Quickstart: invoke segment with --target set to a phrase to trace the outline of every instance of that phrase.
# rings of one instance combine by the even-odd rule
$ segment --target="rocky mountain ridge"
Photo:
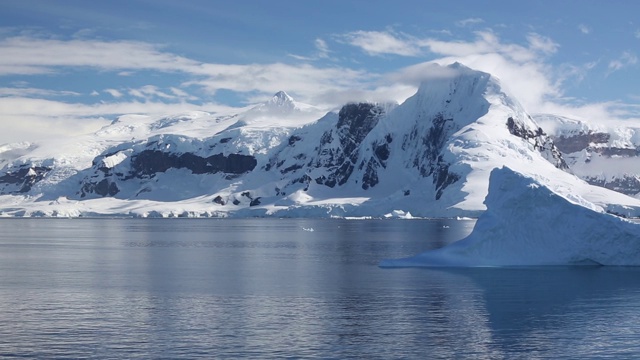
[[[293,216],[300,217],[357,216],[381,216],[398,212],[431,217],[476,216],[482,213],[491,170],[505,165],[532,177],[576,202],[594,204],[602,210],[628,216],[640,215],[640,201],[600,188],[596,190],[567,172],[571,166],[553,140],[516,101],[503,91],[498,80],[489,75],[453,63],[442,73],[455,74],[424,82],[415,94],[400,105],[368,103],[350,103],[323,116],[317,108],[296,102],[284,92],[279,92],[270,100],[236,114],[220,115],[197,112],[168,117],[123,116],[98,132],[79,139],[72,152],[58,153],[52,144],[34,145],[12,157],[9,152],[0,153],[4,165],[0,172],[0,210],[4,216],[86,216],[109,215],[142,216]]]

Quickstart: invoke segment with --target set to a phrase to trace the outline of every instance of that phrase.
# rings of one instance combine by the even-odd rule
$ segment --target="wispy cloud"
[[[184,86],[200,86],[209,93],[214,93],[223,89],[244,93],[255,92],[272,94],[280,90],[286,90],[301,101],[312,101],[316,99],[326,99],[325,94],[351,89],[368,88],[377,77],[376,75],[360,70],[338,67],[316,67],[309,64],[302,64],[294,65],[279,63],[272,64],[231,65],[211,64],[204,64],[202,71],[208,75],[201,79],[184,82]],[[336,102],[332,104],[323,103],[316,105],[327,106],[335,106]]]
[[[26,77],[44,74],[55,74],[60,77],[88,70],[111,73],[115,76],[126,74],[137,80],[137,73],[157,74],[170,73],[178,83],[173,86],[150,84],[138,87],[121,87],[104,89],[83,100],[95,103],[79,103],[70,98],[57,100],[47,99],[53,97],[69,97],[78,94],[72,91],[58,91],[30,88],[27,82],[13,83],[14,87],[0,88],[0,115],[3,120],[3,130],[0,134],[0,143],[31,139],[20,138],[26,129],[21,124],[25,122],[38,125],[31,128],[34,134],[42,130],[43,134],[76,133],[81,129],[92,129],[107,118],[126,113],[152,114],[181,112],[186,110],[229,111],[230,107],[217,104],[211,100],[219,90],[230,90],[247,99],[263,94],[272,94],[280,90],[286,90],[299,100],[317,103],[330,107],[340,102],[355,99],[357,92],[352,89],[368,89],[378,76],[363,71],[335,66],[326,67],[316,66],[307,63],[299,64],[272,63],[268,64],[224,64],[200,62],[168,52],[159,46],[141,42],[70,39],[64,40],[38,37],[20,36],[0,40],[0,77],[20,75]],[[329,46],[323,39],[318,39],[313,43],[320,56],[327,56],[330,52]],[[58,124],[55,130],[43,124]],[[334,97],[338,93],[343,94],[342,98]],[[83,125],[66,126],[75,123]]]
[[[584,24],[579,24],[578,26],[578,30],[583,34],[587,35],[591,33],[591,29],[586,25]]]
[[[228,64],[206,63],[197,61],[165,51],[161,47],[147,43],[127,41],[73,40],[46,39],[22,36],[0,40],[0,75],[31,75],[56,73],[71,69],[89,68],[129,75],[136,71],[155,71],[163,73],[178,73],[182,75],[186,86],[198,85],[210,94],[222,89],[240,92],[274,92],[282,90],[303,94],[316,94],[320,91],[326,91],[343,89],[350,84],[356,84],[367,79],[361,71],[333,66],[329,67],[320,67],[307,64],[288,64],[282,63],[260,64]],[[131,95],[139,97],[150,96],[172,98],[175,94],[160,92],[156,88],[148,87],[128,91]],[[314,44],[320,56],[327,56],[330,52],[328,44],[318,37]],[[123,95],[122,89],[108,89],[104,91],[117,98]]]
[[[324,39],[316,38],[314,42],[314,46],[316,50],[314,54],[307,56],[296,54],[289,54],[287,55],[297,60],[304,61],[314,61],[326,59],[330,59],[330,54],[331,52],[327,43]]]
[[[59,97],[78,96],[82,94],[73,91],[55,90],[33,88],[10,88],[4,87],[6,88],[0,88],[0,97]]]
[[[531,33],[527,35],[528,47],[516,44],[502,43],[496,34],[490,31],[475,31],[476,39],[472,41],[445,41],[431,38],[420,41],[420,44],[427,47],[431,52],[442,55],[451,56],[468,56],[476,54],[486,54],[497,53],[514,60],[520,62],[533,60],[541,55],[550,54],[554,53],[557,49],[558,45],[550,39],[535,33]]]
[[[483,23],[484,21],[483,19],[479,18],[475,17],[477,18],[469,18],[457,21],[455,24],[456,26],[461,27],[466,27]]]
[[[487,72],[502,80],[503,88],[521,102],[531,112],[541,112],[546,108],[546,104],[562,95],[562,82],[558,81],[553,69],[547,63],[547,58],[558,50],[559,45],[549,38],[536,33],[530,33],[526,36],[527,41],[526,45],[504,42],[494,33],[490,31],[477,31],[473,40],[443,40],[432,38],[420,40],[420,44],[438,57],[434,60],[402,69],[393,74],[391,81],[395,81],[416,86],[433,72],[431,67],[431,63],[449,64],[457,61],[475,69]]]
[[[21,36],[0,40],[0,53],[4,54],[0,58],[0,75],[28,75],[54,73],[61,67],[90,67],[103,70],[142,69],[150,69],[166,72],[180,71],[191,72],[198,70],[200,63],[171,53],[161,51],[160,47],[146,43],[130,41],[106,41],[74,39],[70,40],[46,39],[31,37]]]
[[[536,33],[529,33],[526,37],[528,41],[530,50],[536,52],[541,52],[545,54],[552,54],[558,51],[559,45],[551,39],[547,37],[540,35]]]
[[[318,57],[321,58],[328,58],[329,56],[330,51],[326,41],[320,38],[317,38],[314,42],[316,48],[318,52]]]
[[[360,48],[369,55],[389,55],[412,56],[418,56],[421,52],[420,47],[416,40],[405,35],[399,34],[389,31],[355,31],[343,35],[339,37],[344,42]]]
[[[79,94],[73,91],[35,89],[26,82],[0,89],[0,114],[3,120],[3,130],[0,134],[0,143],[19,139],[30,130],[21,124],[33,124],[31,131],[43,134],[70,134],[94,129],[116,115],[129,113],[162,114],[194,110],[229,112],[235,110],[211,100],[222,90],[232,91],[247,101],[284,89],[301,101],[327,107],[336,106],[348,101],[370,100],[374,101],[403,100],[414,92],[419,83],[446,74],[434,72],[433,63],[446,64],[458,61],[470,67],[493,74],[502,80],[503,87],[512,94],[531,112],[554,112],[564,115],[596,114],[612,116],[614,107],[620,108],[620,103],[607,103],[572,106],[562,103],[563,88],[568,80],[580,81],[596,64],[551,66],[549,60],[561,47],[551,38],[531,32],[519,43],[508,42],[490,30],[473,32],[473,38],[451,40],[452,33],[430,33],[429,37],[418,37],[388,29],[384,31],[354,31],[327,39],[317,38],[313,41],[313,55],[288,63],[279,62],[262,64],[226,64],[202,62],[172,53],[161,46],[142,42],[90,40],[74,38],[65,40],[28,36],[12,37],[0,41],[0,76],[13,75],[56,74],[63,77],[66,72],[93,70],[134,77],[141,72],[174,75],[177,83],[160,85],[151,81],[130,87],[118,85],[93,93],[89,104],[70,98]],[[340,47],[331,47],[332,41],[353,46],[372,56],[394,55],[408,57],[428,56],[429,61],[383,74],[345,66],[325,66],[320,59],[330,59]],[[637,56],[629,51],[607,64],[610,72],[637,64]],[[466,26],[480,22],[467,20]]]
[[[609,70],[607,74],[608,75],[614,72],[630,66],[638,64],[638,57],[634,54],[628,51],[624,51],[620,57],[609,62],[608,69]]]
[[[104,92],[109,94],[110,95],[115,98],[119,98],[123,96],[123,95],[119,90],[115,89],[105,89]]]

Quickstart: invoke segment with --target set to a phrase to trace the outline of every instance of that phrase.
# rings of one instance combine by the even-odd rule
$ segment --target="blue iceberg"
[[[471,234],[458,242],[408,258],[384,260],[380,263],[380,267],[485,267],[566,265],[595,265],[640,266],[640,224],[586,206],[572,202],[532,179],[507,168],[495,168],[491,174],[488,194],[485,200],[487,210],[479,217]]]

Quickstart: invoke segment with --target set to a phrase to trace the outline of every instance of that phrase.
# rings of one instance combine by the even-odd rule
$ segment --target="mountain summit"
[[[283,91],[279,91],[267,102],[267,106],[271,106],[284,107],[292,108],[295,107],[294,99],[290,97],[287,93]]]
[[[370,103],[350,103],[321,117],[315,107],[295,102],[286,92],[278,92],[269,100],[242,113],[224,116],[202,113],[192,113],[156,119],[128,117],[78,141],[73,153],[86,155],[74,157],[49,144],[23,148],[0,169],[0,203],[4,216],[103,214],[143,216],[292,216],[296,217],[373,216],[402,213],[428,217],[476,216],[484,211],[490,171],[503,165],[532,178],[570,200],[598,210],[630,216],[640,215],[640,201],[606,189],[591,186],[566,172],[567,163],[553,141],[513,98],[503,91],[498,80],[491,75],[455,64],[430,69],[429,80],[422,83],[415,95],[396,107]]]

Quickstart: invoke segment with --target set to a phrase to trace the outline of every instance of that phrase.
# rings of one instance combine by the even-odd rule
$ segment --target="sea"
[[[640,359],[640,269],[616,267],[541,267],[453,269],[414,268],[384,269],[377,266],[382,259],[406,257],[444,246],[465,237],[472,229],[475,221],[454,219],[425,220],[373,219],[31,219],[0,219],[0,358],[71,359],[197,359]]]

